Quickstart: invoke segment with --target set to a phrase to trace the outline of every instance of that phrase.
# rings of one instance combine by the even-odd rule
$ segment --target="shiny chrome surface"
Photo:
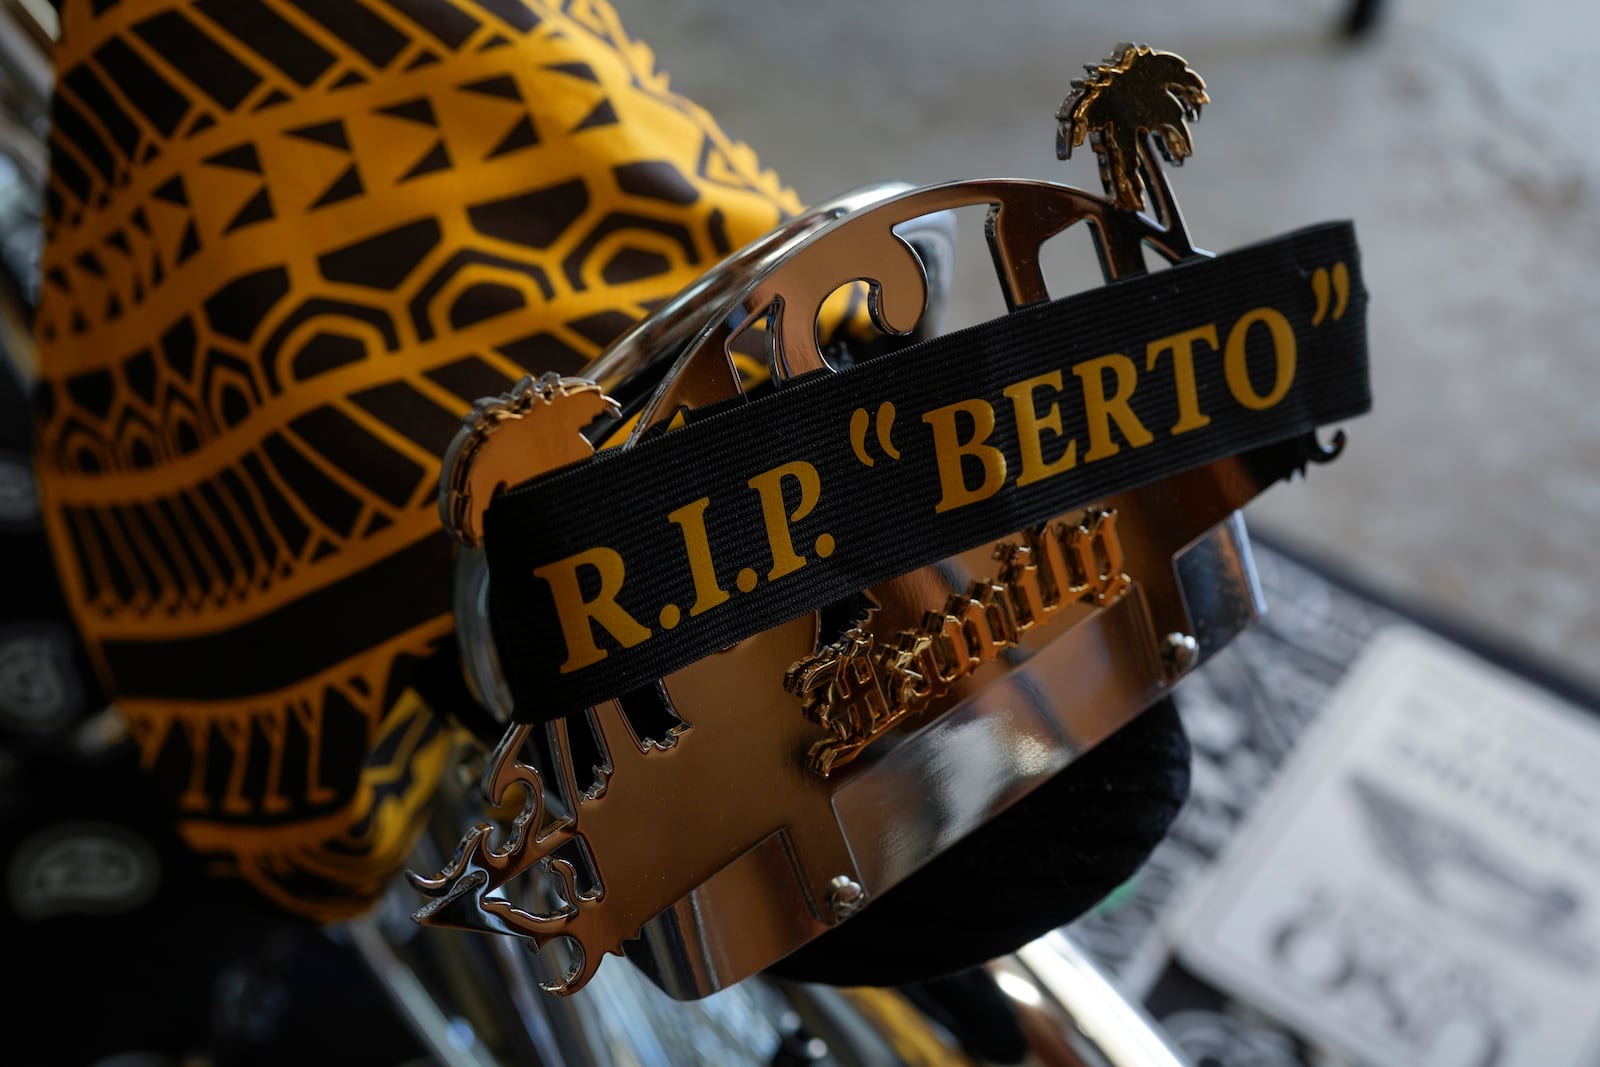
[[[1165,573],[1147,571],[1131,593],[1107,608],[1081,608],[1065,626],[1035,637],[1003,664],[991,664],[962,700],[918,729],[905,730],[884,753],[870,752],[839,775],[831,806],[865,892],[875,898],[1055,773],[1167,692],[1180,677],[1163,660],[1147,592],[1162,589],[1164,602],[1193,598],[1197,613],[1184,619],[1208,638],[1189,670],[1259,618],[1262,604],[1241,520],[1231,515],[1211,530],[1196,530],[1174,522],[1163,531],[1168,554]],[[787,911],[777,902],[799,903],[780,887],[793,867],[776,837],[727,865],[644,929],[641,941],[628,946],[628,956],[674,997],[704,996],[771,962],[756,963],[774,941],[803,934],[812,920]],[[1197,595],[1208,584],[1245,591],[1246,596],[1209,599]],[[945,591],[963,584],[966,571],[944,580]],[[1139,542],[1142,558],[1151,558],[1150,531]]]
[[[758,253],[747,257],[748,273],[722,276],[727,263],[713,271],[718,281],[697,283],[719,294],[719,302],[697,311],[675,303],[662,310],[674,314],[681,325],[661,332],[683,337],[693,323],[700,327],[679,350],[665,351],[676,358],[644,408],[624,448],[636,443],[647,430],[672,418],[682,408],[692,409],[743,395],[730,353],[736,338],[747,330],[764,327],[769,375],[775,383],[830,366],[818,346],[817,328],[824,302],[839,288],[861,280],[870,283],[869,305],[874,323],[886,332],[911,338],[933,336],[947,295],[954,244],[954,215],[938,207],[910,208],[903,201],[920,190],[874,186],[865,194],[854,194],[852,211],[836,214],[793,240],[757,242]],[[605,375],[609,352],[584,374]],[[892,314],[884,311],[884,292],[892,288],[896,298]],[[874,217],[883,230],[865,228],[866,219],[880,208],[884,212]],[[636,342],[631,332],[618,345],[631,349]],[[843,240],[834,236],[842,225],[852,228]]]
[[[476,1067],[488,1063],[538,1064],[542,1067],[610,1067],[621,1064],[662,1067],[704,1063],[718,1067],[763,1067],[779,1060],[856,1067],[901,1067],[907,1047],[924,1051],[927,1062],[954,1067],[970,1062],[947,1034],[895,990],[852,991],[782,982],[759,976],[712,996],[686,1003],[668,997],[640,970],[624,965],[605,967],[577,997],[545,997],[537,987],[557,977],[563,967],[550,950],[534,954],[513,939],[464,937],[452,931],[417,927],[405,914],[408,892],[399,886],[375,913],[334,931],[348,938],[437,1061],[447,1067]],[[412,857],[415,866],[430,867],[441,863],[440,849],[453,843],[454,828],[477,810],[469,774],[449,775],[441,782],[434,821]]]
[[[834,810],[869,889],[880,892],[895,884],[1062,769],[1157,697],[1166,675],[1159,663],[1141,598],[1129,595],[1041,649],[873,761],[869,770],[849,778],[834,795]]]
[[[372,919],[362,918],[344,924],[343,929],[356,953],[360,956],[413,1032],[441,1067],[494,1067],[496,1060],[473,1043],[463,1041],[433,992],[419,980],[417,973],[408,965]]]
[[[510,721],[513,698],[500,663],[489,620],[487,561],[483,549],[462,547],[457,550],[452,594],[456,642],[468,685],[477,703],[502,725]]]
[[[1238,507],[1316,454],[1303,444],[1213,463],[1100,503],[1118,518],[1118,596],[1074,602],[997,649],[818,774],[812,758],[822,733],[784,686],[785,673],[832,640],[816,612],[755,636],[663,678],[654,691],[654,727],[616,699],[543,728],[512,725],[484,775],[484,800],[511,824],[479,824],[437,876],[414,880],[433,900],[416,914],[431,923],[514,934],[545,950],[542,982],[553,992],[572,993],[593,978],[604,954],[623,952],[674,998],[702,998],[739,982],[853,915],[1137,715],[1258,616],[1261,606]],[[585,372],[638,418],[587,432],[597,445],[626,448],[682,411],[742,395],[731,347],[742,332],[764,323],[768,371],[776,388],[797,375],[831,369],[816,330],[823,305],[840,287],[865,281],[873,321],[885,334],[926,337],[941,307],[952,242],[951,209],[988,206],[987,238],[1004,300],[1013,309],[1050,298],[1039,255],[1045,241],[1084,221],[1108,281],[1144,272],[1145,246],[1173,262],[1196,255],[1147,134],[1134,145],[1150,214],[1049,182],[994,178],[919,188],[874,186],[807,213],[725,262],[629,333]],[[886,644],[995,568],[996,545],[985,545],[868,590],[876,607],[858,633]],[[499,713],[506,707],[479,583],[459,591],[460,625],[476,692]],[[528,478],[560,464],[560,456],[514,452],[519,458],[489,481]],[[483,570],[468,559],[462,580],[481,583]]]
[[[604,1067],[624,1063],[653,1067],[705,1064],[721,1067],[761,1067],[776,1062],[812,1062],[839,1067],[902,1067],[907,1063],[978,1067],[952,1035],[896,989],[835,989],[756,976],[718,994],[690,1002],[670,999],[641,971],[628,967],[607,967],[578,997],[556,998],[540,995],[535,986],[549,975],[550,962],[506,939],[466,938],[412,926],[392,907],[348,924],[335,934],[347,936],[438,1063],[450,1067],[475,1067],[495,1063],[524,1063],[550,1067]],[[1051,934],[986,967],[1026,1044],[1029,1063],[1044,1067],[1188,1067],[1144,1013],[1124,999],[1067,935]],[[463,794],[447,787],[445,805],[459,816],[466,813]]]
[[[1189,1067],[1187,1060],[1167,1041],[1153,1021],[1142,1010],[1122,996],[1093,961],[1063,931],[1055,931],[990,964],[989,971],[1012,1002],[1034,1055],[1043,1063],[1070,1064],[1079,1067]]]
[[[603,955],[642,933],[628,955],[675,997],[701,997],[747,977],[842,919],[828,903],[835,878],[858,883],[869,902],[1105,737],[1166,691],[1200,656],[1178,664],[1163,657],[1159,639],[1168,633],[1205,634],[1207,654],[1253,616],[1233,599],[1211,603],[1183,585],[1176,566],[1198,542],[1210,555],[1187,568],[1192,580],[1250,587],[1247,550],[1215,550],[1207,533],[1284,470],[1259,471],[1229,459],[1106,502],[1123,516],[1125,565],[1133,587],[1112,606],[1079,605],[1030,632],[1023,644],[975,672],[851,766],[819,782],[798,758],[818,739],[780,683],[787,668],[817,648],[816,616],[766,632],[664,679],[664,694],[688,728],[662,745],[638,737],[616,701],[602,705],[576,727],[563,721],[548,728],[552,767],[523,752],[531,731],[515,727],[490,773],[488,801],[502,805],[515,781],[529,788],[520,819],[527,831],[496,853],[486,824],[452,867],[418,883],[437,899],[419,914],[432,922],[580,944],[550,988],[570,992],[592,977]],[[1090,219],[1108,278],[1142,269],[1141,241],[1176,259],[1168,230],[1143,216],[1115,212],[1104,198],[1048,183],[994,180],[898,192],[766,249],[767,271],[706,286],[736,302],[711,314],[675,304],[675,314],[709,323],[677,359],[638,421],[647,426],[684,406],[724,399],[738,388],[729,366],[730,321],[748,322],[773,309],[769,359],[776,379],[827,367],[810,324],[835,288],[864,276],[874,285],[873,314],[880,327],[903,334],[917,330],[931,303],[926,259],[903,238],[907,222],[961,205],[991,204],[990,237],[1007,303],[1018,306],[1049,296],[1037,260],[1042,242],[1073,223]],[[992,566],[987,546],[871,590],[880,606],[867,628],[887,638]],[[573,727],[597,732],[605,773],[587,792],[579,785],[570,736]],[[481,593],[463,593],[463,631],[474,645],[488,634]],[[489,653],[470,656],[479,694],[503,692]],[[554,909],[519,907],[517,880],[541,883]],[[581,853],[557,859],[556,850],[576,840]],[[927,795],[939,803],[903,804],[902,797]]]
[[[1191,665],[1207,658],[1263,615],[1267,608],[1250,552],[1250,544],[1242,514],[1236,512],[1176,558],[1177,574],[1186,609],[1196,628],[1191,635],[1195,646]]]
[[[449,931],[418,928],[405,918],[400,897],[391,897],[374,914],[334,930],[349,939],[438,1063],[451,1067],[478,1067],[492,1063],[523,1063],[551,1067],[604,1067],[624,1063],[660,1067],[702,1063],[722,1067],[763,1067],[779,1060],[851,1067],[900,1067],[909,1062],[958,1067],[977,1064],[952,1035],[894,989],[840,989],[781,981],[758,975],[712,996],[686,1002],[667,997],[645,973],[628,966],[608,966],[577,996],[561,998],[540,995],[537,985],[553,976],[559,964],[508,939],[460,937]],[[1044,1067],[1186,1067],[1142,1011],[1125,1001],[1069,938],[1051,934],[987,966],[1027,1044],[1029,1063]],[[475,807],[465,777],[452,775],[441,784],[439,838]],[[442,840],[428,837],[418,847],[417,864],[435,863]]]
[[[834,220],[849,215],[912,188],[905,183],[885,182],[868,185],[810,208],[782,224],[757,241],[734,253],[619,337],[583,373],[609,394],[625,393],[629,382],[658,364],[675,358],[732,305],[748,278],[766,272],[796,242]]]

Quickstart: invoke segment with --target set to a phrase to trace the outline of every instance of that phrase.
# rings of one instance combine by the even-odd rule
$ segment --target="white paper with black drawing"
[[[1189,904],[1174,913],[1171,930],[1181,961],[1199,975],[1281,1017],[1303,1035],[1375,1067],[1592,1067],[1600,1056],[1600,721],[1417,630],[1393,628],[1375,638]]]

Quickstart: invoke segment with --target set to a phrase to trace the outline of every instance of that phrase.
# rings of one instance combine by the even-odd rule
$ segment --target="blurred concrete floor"
[[[1343,8],[1326,0],[1237,0],[1229,5],[1133,0],[1113,4],[891,0],[776,5],[725,0],[617,0],[627,27],[653,47],[677,89],[702,104],[811,202],[881,178],[922,183],[978,176],[1044,177],[1099,189],[1092,153],[1055,160],[1053,114],[1073,75],[1126,39],[1180,52],[1206,79],[1213,102],[1196,128],[1196,155],[1173,179],[1197,243],[1218,251],[1326,218],[1356,220],[1368,288],[1376,413],[1350,424],[1351,445],[1339,461],[1268,493],[1246,517],[1336,564],[1596,685],[1600,676],[1600,277],[1600,139],[1593,135],[1600,92],[1600,8],[1577,0],[1390,0],[1372,37],[1352,45],[1335,33]],[[962,251],[950,326],[992,317],[1002,310],[976,218],[961,220]],[[1086,240],[1063,284],[1085,286],[1096,274]]]

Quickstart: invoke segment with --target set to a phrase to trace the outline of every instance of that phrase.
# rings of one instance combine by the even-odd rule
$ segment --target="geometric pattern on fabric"
[[[412,668],[450,635],[451,554],[434,509],[440,456],[470,404],[529,373],[576,371],[630,324],[720,258],[800,209],[797,199],[697,106],[672,92],[647,47],[628,38],[611,8],[597,0],[67,0],[62,5],[42,288],[34,326],[42,363],[36,412],[47,529],[78,626],[150,769],[168,785],[185,839],[286,906],[328,920],[362,908],[402,860],[438,768],[432,755],[403,775],[380,741],[399,733],[412,757],[444,740],[413,737],[396,711]]]

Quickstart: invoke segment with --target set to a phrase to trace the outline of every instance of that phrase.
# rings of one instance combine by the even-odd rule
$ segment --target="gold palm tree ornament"
[[[1145,138],[1151,138],[1165,162],[1178,167],[1194,152],[1188,122],[1199,120],[1202,106],[1210,102],[1203,79],[1179,56],[1140,45],[1123,44],[1112,57],[1099,65],[1086,67],[1088,77],[1073,82],[1070,92],[1057,112],[1058,129],[1057,156],[1070,159],[1072,149],[1088,141],[1098,157],[1103,185],[1122,211],[1139,211],[1144,206]]]

